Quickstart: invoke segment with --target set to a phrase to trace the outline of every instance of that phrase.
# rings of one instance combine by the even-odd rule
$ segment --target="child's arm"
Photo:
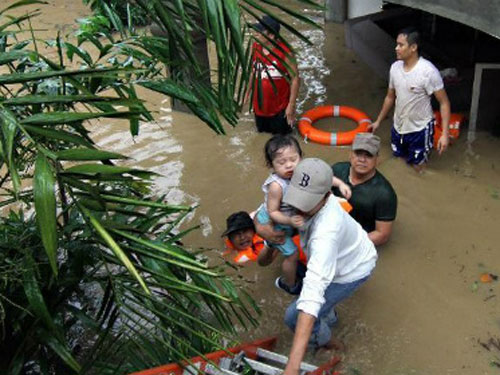
[[[337,177],[333,176],[332,182],[332,186],[337,187],[340,191],[343,196],[347,199],[350,199],[351,195],[351,190],[349,186]]]
[[[267,201],[267,208],[269,215],[273,221],[273,222],[286,225],[292,225],[290,216],[285,215],[280,211],[280,207],[282,198],[282,189],[280,185],[276,182],[272,182],[269,186]]]
[[[267,201],[267,208],[269,215],[273,221],[273,222],[286,225],[293,225],[291,218],[280,211],[280,207],[282,198],[282,189],[280,185],[276,182],[272,182],[269,186]]]

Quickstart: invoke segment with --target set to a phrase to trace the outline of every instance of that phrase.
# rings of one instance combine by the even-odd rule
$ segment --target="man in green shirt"
[[[370,133],[358,133],[354,140],[350,157],[350,162],[339,162],[332,166],[334,175],[350,186],[352,193],[349,203],[354,207],[350,214],[364,229],[373,243],[377,246],[385,243],[389,240],[392,230],[392,224],[396,217],[397,207],[397,195],[389,182],[376,168],[380,143],[380,138]],[[341,196],[337,188],[333,188],[334,195]]]

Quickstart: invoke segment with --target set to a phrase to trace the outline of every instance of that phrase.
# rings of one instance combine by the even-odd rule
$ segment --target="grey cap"
[[[305,158],[295,168],[290,184],[284,197],[283,202],[304,212],[311,211],[331,189],[333,173],[331,168],[327,163],[320,159],[314,158]]]
[[[380,139],[378,136],[371,133],[358,133],[355,137],[352,146],[353,151],[359,150],[363,150],[368,152],[372,155],[377,155],[380,149]]]

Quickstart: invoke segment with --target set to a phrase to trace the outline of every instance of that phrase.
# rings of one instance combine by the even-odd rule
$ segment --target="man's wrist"
[[[287,363],[286,368],[287,371],[291,371],[295,373],[297,373],[300,369],[300,362],[295,361],[294,359],[290,358],[289,362]]]

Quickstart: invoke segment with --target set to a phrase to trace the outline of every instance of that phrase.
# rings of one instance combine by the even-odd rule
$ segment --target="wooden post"
[[[210,85],[210,67],[207,42],[205,35],[201,33],[197,33],[193,32],[191,35],[193,42],[195,59],[199,62],[199,65],[204,73],[202,81],[208,85]],[[182,102],[171,97],[172,103],[172,109],[178,111],[189,113],[192,111]],[[167,33],[156,24],[150,26],[151,33],[155,36],[164,37],[168,37]],[[176,74],[175,68],[167,66],[168,74],[172,76]]]

